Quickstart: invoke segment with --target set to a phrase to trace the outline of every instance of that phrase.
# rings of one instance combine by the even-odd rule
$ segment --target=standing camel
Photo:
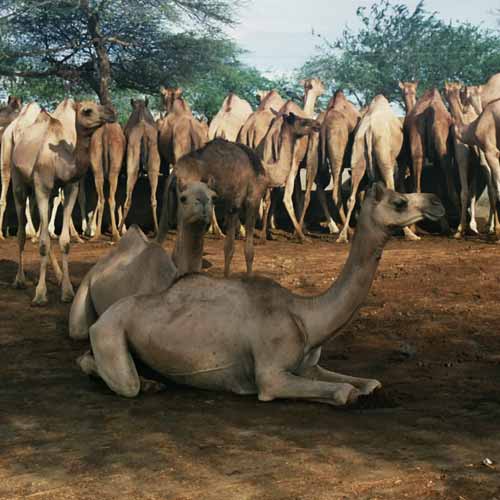
[[[114,111],[109,107],[86,101],[76,104],[70,99],[65,99],[52,114],[42,110],[33,124],[21,134],[20,139],[13,146],[10,156],[14,198],[18,220],[19,259],[17,275],[14,283],[15,287],[26,287],[23,263],[23,256],[25,241],[25,209],[28,186],[34,188],[40,219],[40,238],[39,247],[41,259],[40,275],[33,304],[42,305],[47,304],[46,272],[49,256],[61,283],[62,301],[67,302],[72,300],[74,294],[69,275],[68,257],[70,246],[70,236],[69,229],[71,216],[78,193],[78,181],[85,173],[77,158],[82,155],[88,155],[91,134],[105,122],[112,122],[116,119]],[[58,185],[64,186],[64,210],[63,225],[59,240],[63,265],[62,273],[52,252],[48,229],[49,219],[49,200],[52,190]]]
[[[220,138],[235,142],[242,127],[248,118],[252,113],[252,109],[249,103],[232,92],[230,92],[223,102],[221,108],[212,120],[209,127],[208,139],[212,140],[216,138]]]
[[[127,139],[127,190],[123,216],[120,226],[120,232],[131,207],[133,190],[137,181],[138,176],[141,169],[146,172],[149,180],[151,192],[150,198],[155,234],[158,232],[157,205],[157,201],[156,194],[160,169],[160,157],[158,149],[158,131],[153,117],[148,108],[148,100],[137,100],[131,99],[132,113],[125,126],[125,135]]]
[[[333,203],[341,218],[341,222],[345,224],[345,218],[342,207],[341,188],[341,181],[343,168],[350,164],[350,156],[355,129],[360,119],[360,113],[353,104],[347,100],[343,92],[339,89],[331,99],[324,117],[320,135],[321,161],[319,166],[320,170],[317,179],[317,194],[325,216],[327,220],[328,227],[331,234],[335,234],[339,232],[337,225],[330,215],[324,190],[329,183],[328,166],[327,162],[329,163],[332,182],[332,193]]]
[[[362,208],[357,229],[348,259],[340,275],[330,288],[319,296],[303,297],[296,295],[269,279],[222,280],[199,274],[188,275],[158,294],[131,296],[111,306],[89,330],[92,350],[77,360],[84,373],[100,376],[117,395],[134,397],[148,386],[141,383],[132,354],[148,366],[175,382],[204,389],[226,391],[243,395],[255,394],[260,401],[288,398],[319,402],[339,406],[351,403],[381,387],[379,380],[354,377],[326,370],[319,365],[323,345],[340,334],[366,299],[392,228],[408,225],[425,217],[435,219],[443,215],[444,210],[436,196],[429,194],[402,195],[377,184],[368,193]]]
[[[102,222],[104,211],[105,202],[104,193],[104,182],[107,177],[109,183],[109,191],[108,200],[111,219],[112,237],[113,241],[118,241],[120,236],[117,228],[116,219],[116,203],[115,199],[119,176],[123,162],[126,146],[126,139],[122,129],[119,123],[107,123],[95,131],[91,138],[90,147],[90,163],[94,177],[97,196],[97,204],[92,218],[91,227],[94,228],[94,240],[100,239],[102,232]],[[81,212],[85,212],[85,208],[85,203],[80,203]],[[84,192],[85,187],[81,181],[80,188]]]
[[[395,190],[395,176],[397,172],[397,158],[400,153],[403,142],[403,125],[395,114],[386,98],[379,94],[372,101],[361,119],[355,134],[352,152],[351,167],[351,192],[348,204],[348,211],[345,223],[337,242],[347,242],[350,219],[356,203],[357,195],[360,184],[366,174],[371,182],[377,181],[380,176],[388,189]],[[405,227],[404,230],[406,238],[412,240],[419,239],[409,228]]]
[[[486,84],[477,86],[465,87],[466,94],[470,100],[470,103],[474,108],[478,116],[486,106],[493,101],[500,98],[500,72],[490,77],[490,78]]]
[[[182,191],[193,182],[210,182],[217,195],[224,203],[226,226],[226,236],[224,244],[224,254],[225,258],[224,275],[229,276],[231,263],[234,252],[234,244],[240,213],[245,212],[245,256],[248,275],[252,275],[254,255],[253,239],[257,214],[268,186],[268,178],[260,160],[253,150],[246,146],[221,139],[215,139],[202,148],[183,157],[175,166],[170,179],[165,188],[158,240],[161,244],[166,237],[168,226],[169,190],[174,177],[179,197]]]

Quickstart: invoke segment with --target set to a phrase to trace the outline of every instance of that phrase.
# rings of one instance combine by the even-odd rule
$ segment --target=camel
[[[91,225],[94,234],[93,239],[97,240],[101,238],[102,230],[102,222],[104,211],[105,202],[104,193],[104,180],[107,178],[109,182],[109,193],[108,198],[111,220],[112,237],[113,241],[118,241],[120,237],[116,222],[116,203],[115,199],[119,176],[123,162],[126,146],[126,139],[123,131],[119,123],[106,123],[95,131],[91,137],[90,146],[90,164],[92,169],[97,195],[97,204],[93,214]],[[80,203],[82,218],[86,216],[84,205],[86,204]],[[81,184],[80,191],[84,191],[85,187]]]
[[[91,325],[113,304],[121,299],[132,295],[157,293],[170,287],[176,278],[188,273],[201,271],[204,233],[209,222],[215,193],[204,183],[193,182],[181,193],[178,214],[178,234],[172,259],[159,244],[148,239],[137,225],[132,225],[115,248],[95,264],[86,275],[82,281],[71,306],[69,318],[69,336],[74,339],[88,339],[88,331]]]
[[[123,216],[120,226],[120,232],[130,209],[132,202],[132,195],[140,170],[146,171],[150,185],[151,193],[150,198],[155,234],[158,232],[157,205],[157,201],[156,194],[160,169],[160,156],[158,150],[158,131],[152,115],[148,108],[148,99],[144,100],[137,100],[131,99],[132,112],[125,126],[125,135],[127,139],[127,190]]]
[[[6,105],[0,108],[0,143],[4,132],[6,128],[19,114],[21,110],[22,105],[22,101],[19,97],[13,96],[9,96],[8,101]]]
[[[275,117],[271,110],[278,110],[282,108],[285,102],[275,90],[269,91],[259,91],[258,96],[260,99],[260,103],[256,111],[249,116],[241,129],[237,141],[255,150],[264,138],[268,131],[271,124]]]
[[[248,275],[252,275],[254,255],[253,239],[256,219],[259,208],[268,186],[268,178],[259,158],[251,149],[242,144],[229,142],[223,139],[215,139],[202,148],[183,157],[175,166],[171,176],[165,188],[163,206],[160,222],[160,228],[157,241],[162,243],[166,236],[168,228],[169,191],[174,178],[177,186],[177,191],[181,190],[191,183],[199,181],[209,182],[219,197],[224,202],[226,223],[226,236],[224,246],[225,263],[224,268],[224,275],[228,278],[234,251],[234,242],[240,214],[244,209],[246,238],[245,245],[245,256]]]
[[[28,186],[34,188],[41,224],[39,248],[41,259],[39,280],[33,302],[34,306],[47,304],[46,272],[49,256],[54,267],[57,276],[61,283],[61,298],[63,302],[70,302],[74,295],[69,275],[68,257],[70,246],[70,236],[69,229],[72,211],[78,194],[78,181],[85,173],[85,168],[79,163],[78,158],[88,154],[91,134],[105,122],[114,122],[116,118],[114,110],[108,106],[104,106],[88,101],[76,103],[70,99],[64,99],[52,114],[42,110],[33,124],[23,133],[10,152],[10,163],[12,175],[13,190],[18,220],[19,261],[14,286],[22,288],[26,286],[23,263],[23,256],[25,240],[25,209]],[[49,199],[53,188],[58,185],[63,185],[65,195],[63,225],[59,241],[62,256],[63,270],[61,271],[52,252],[48,230],[49,218]]]
[[[208,139],[212,140],[216,138],[222,138],[230,141],[235,142],[242,127],[252,112],[251,105],[245,100],[241,98],[232,92],[230,92],[223,102],[221,108],[211,121],[208,133]]]
[[[500,154],[500,99],[491,102],[476,119],[468,123],[459,105],[457,92],[455,89],[455,94],[450,93],[451,100],[450,105],[456,118],[456,122],[454,127],[454,131],[459,141],[471,147],[478,147],[480,152],[481,158],[483,154],[488,168],[486,169],[488,184],[488,191],[490,199],[490,211],[489,232],[495,232],[497,236],[500,236],[500,225],[496,205],[500,200],[500,164],[499,160]]]
[[[417,90],[419,81],[409,81],[403,82],[399,81],[399,88],[401,89],[405,105],[406,114],[408,114],[412,111],[415,106],[417,102]]]
[[[408,139],[416,193],[421,192],[421,179],[424,161],[426,158],[441,168],[445,177],[447,197],[454,207],[459,207],[458,199],[451,170],[451,157],[449,148],[450,132],[453,121],[451,116],[446,108],[438,90],[434,88],[426,91],[406,116],[404,123]],[[444,218],[441,222],[445,230],[447,225]]]
[[[348,211],[344,226],[337,241],[347,243],[350,219],[356,203],[357,195],[360,184],[366,174],[371,182],[377,181],[377,177],[381,177],[386,187],[395,190],[395,176],[397,172],[397,158],[401,150],[403,142],[403,125],[393,111],[387,99],[382,95],[377,95],[372,101],[360,121],[355,134],[352,152],[351,167],[351,192],[348,204]],[[414,240],[418,238],[405,226],[404,230],[406,238]]]
[[[4,239],[3,230],[3,221],[7,203],[8,190],[11,180],[11,155],[13,147],[20,139],[22,135],[34,122],[38,116],[41,110],[37,103],[29,103],[24,105],[17,117],[2,131],[1,162],[0,171],[1,175],[2,187],[0,197],[0,239]],[[32,237],[36,234],[33,224],[29,207],[25,209],[25,217]],[[28,228],[25,227],[25,233]]]
[[[295,295],[272,280],[262,278],[233,280],[217,279],[200,274],[186,275],[167,290],[154,294],[128,297],[112,305],[89,330],[92,351],[79,358],[78,363],[84,373],[101,377],[111,390],[124,397],[135,397],[144,387],[137,373],[131,352],[144,363],[172,381],[202,389],[219,390],[245,395],[256,394],[259,400],[266,402],[281,398],[303,399],[340,406],[355,402],[361,396],[370,394],[382,386],[378,380],[353,377],[329,371],[318,365],[323,344],[338,335],[355,314],[367,297],[386,243],[393,227],[402,227],[426,217],[436,219],[444,215],[444,209],[436,196],[431,194],[399,194],[377,183],[370,190],[364,202],[349,257],[340,276],[330,288],[319,296],[305,297]]]
[[[479,115],[485,107],[493,101],[500,98],[500,73],[491,76],[487,83],[483,85],[466,87],[465,91],[467,96],[470,100],[470,104],[474,107],[475,111]]]
[[[347,100],[343,92],[338,89],[330,101],[322,122],[320,137],[320,151],[321,155],[320,168],[316,181],[318,198],[322,207],[331,234],[339,233],[339,228],[330,215],[324,191],[329,183],[327,160],[330,165],[332,184],[332,196],[334,205],[341,218],[341,222],[345,224],[345,218],[342,207],[341,188],[342,169],[350,163],[351,146],[355,130],[360,118],[359,112],[351,102]]]
[[[168,88],[160,87],[161,95],[165,109],[166,114],[163,119],[159,121],[158,126],[159,130],[158,143],[161,159],[163,160],[165,173],[168,174],[168,168],[174,165],[182,156],[202,147],[208,141],[208,128],[206,123],[199,121],[194,117],[188,104],[182,96],[183,88]]]

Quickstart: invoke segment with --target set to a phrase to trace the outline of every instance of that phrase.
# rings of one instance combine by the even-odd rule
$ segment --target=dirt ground
[[[326,346],[322,363],[331,370],[380,379],[385,389],[362,407],[336,409],[325,405],[292,401],[259,402],[255,397],[240,397],[171,385],[166,392],[126,400],[111,393],[103,383],[89,379],[78,371],[74,359],[87,348],[87,343],[69,341],[67,325],[68,305],[62,304],[51,274],[50,305],[42,309],[29,306],[35,289],[15,290],[9,286],[15,275],[16,243],[13,239],[0,243],[0,499],[162,499],[166,500],[291,499],[500,499],[500,246],[476,240],[460,241],[428,236],[421,242],[390,241],[366,305],[341,337]],[[339,273],[349,248],[317,239],[310,245],[278,240],[256,248],[256,270],[303,295],[323,291]],[[71,269],[74,284],[78,284],[91,265],[110,248],[110,243],[87,243],[71,247]],[[213,265],[207,273],[222,275],[222,241],[208,240],[206,257]],[[28,243],[26,263],[32,280],[37,276],[37,248]],[[238,241],[234,271],[244,271],[241,245]],[[490,468],[481,463],[486,457],[494,463]]]

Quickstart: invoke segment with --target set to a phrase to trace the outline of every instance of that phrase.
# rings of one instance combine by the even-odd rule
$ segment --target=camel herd
[[[469,87],[447,82],[444,91],[448,107],[437,89],[428,90],[417,100],[417,82],[400,82],[407,117],[399,119],[384,96],[376,96],[365,109],[358,110],[340,90],[334,93],[325,112],[315,113],[316,100],[326,91],[318,79],[304,80],[304,107],[282,99],[275,90],[261,93],[259,106],[254,112],[246,101],[231,93],[210,125],[194,117],[179,88],[160,88],[165,114],[155,122],[146,100],[131,100],[131,115],[122,131],[112,107],[66,99],[51,113],[12,97],[0,112],[2,193],[0,200],[0,221],[4,215],[8,187],[11,182],[18,220],[19,261],[14,286],[26,287],[23,263],[27,218],[36,206],[39,214],[40,275],[33,304],[47,304],[46,271],[50,262],[61,285],[61,299],[72,303],[69,320],[69,335],[76,339],[90,339],[91,349],[77,360],[84,373],[102,378],[113,391],[128,398],[158,385],[139,376],[132,354],[168,379],[197,387],[257,395],[262,402],[278,398],[300,398],[336,405],[350,403],[382,386],[379,381],[348,376],[324,370],[319,364],[322,344],[339,333],[357,311],[370,289],[383,249],[394,228],[402,228],[407,239],[418,240],[415,224],[424,218],[441,222],[442,230],[449,230],[445,209],[435,194],[421,194],[423,166],[428,162],[441,172],[442,185],[436,187],[449,204],[460,209],[460,222],[455,237],[462,237],[468,229],[476,233],[475,206],[482,172],[490,202],[489,232],[500,234],[497,209],[500,198],[500,74],[492,77],[485,86]],[[324,294],[309,298],[296,296],[273,281],[253,276],[255,224],[260,216],[264,242],[273,222],[276,188],[284,188],[284,204],[299,239],[305,241],[304,220],[314,183],[329,231],[345,243],[350,237],[350,225],[360,190],[365,190],[348,259],[340,276]],[[108,182],[112,237],[119,243],[88,272],[74,296],[68,262],[70,235],[79,238],[71,218],[77,198],[82,208],[82,227],[94,227],[94,239],[102,235],[105,178]],[[214,209],[215,198],[222,200],[224,217],[224,279],[214,279],[201,273],[204,237],[209,225],[220,231]],[[156,238],[149,240],[136,225],[122,232],[132,203],[132,194],[141,168],[147,175],[151,188],[151,209]],[[53,252],[50,239],[50,198],[58,188],[64,196],[64,215],[59,241],[62,257],[62,270]],[[236,234],[243,219],[247,279],[229,279]],[[88,222],[82,179],[88,170],[93,172],[97,194],[97,207]],[[306,188],[300,215],[295,212],[294,193],[300,168],[306,169]],[[121,215],[116,209],[116,190],[123,161],[127,171],[126,198]],[[171,256],[162,246],[175,215],[178,236]],[[351,168],[350,193],[345,214],[342,196],[342,171]],[[161,217],[157,215],[157,187],[160,174],[169,175],[163,191]],[[332,205],[327,204],[325,188],[332,185]]]

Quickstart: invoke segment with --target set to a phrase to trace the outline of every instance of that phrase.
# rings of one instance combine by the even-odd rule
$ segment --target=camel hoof
[[[141,377],[140,379],[141,387],[141,392],[146,393],[156,393],[165,391],[167,387],[163,383],[152,380],[145,379]]]
[[[36,295],[31,302],[32,306],[42,307],[47,305],[48,304],[48,300],[45,294],[40,296]]]
[[[370,380],[365,383],[364,387],[360,388],[359,391],[361,395],[366,396],[372,394],[374,391],[382,388],[382,385],[380,381],[373,379],[374,380]]]
[[[74,297],[74,292],[72,288],[65,290],[62,291],[61,297],[61,301],[65,303],[70,303],[73,301]]]
[[[346,405],[350,405],[356,403],[359,398],[362,394],[358,389],[354,388],[350,391],[346,401]]]
[[[114,233],[112,236],[112,241],[116,243],[120,241],[121,238],[119,234],[118,233]]]
[[[458,240],[463,238],[463,234],[462,231],[457,231],[454,235],[454,239],[457,239]]]
[[[17,277],[16,277],[14,281],[12,287],[18,289],[25,289],[27,288],[27,284],[25,278],[21,279]]]
[[[336,243],[342,244],[343,243],[347,244],[348,243],[349,243],[347,235],[343,233],[342,232],[336,241]]]
[[[405,235],[405,240],[408,241],[420,241],[421,239],[422,238],[414,234],[411,235],[409,234],[407,235]]]

